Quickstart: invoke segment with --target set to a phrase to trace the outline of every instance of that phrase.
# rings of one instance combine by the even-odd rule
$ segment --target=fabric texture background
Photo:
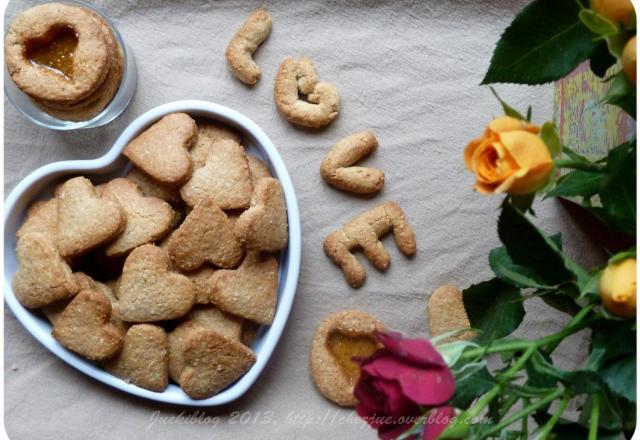
[[[209,100],[239,110],[260,125],[276,144],[293,179],[302,215],[303,253],[299,286],[290,319],[272,359],[254,387],[241,399],[225,407],[205,410],[170,406],[135,398],[94,381],[59,360],[36,342],[5,308],[5,426],[11,439],[78,439],[147,438],[151,439],[272,438],[375,438],[375,434],[349,410],[337,408],[316,392],[308,372],[308,353],[314,329],[325,315],[336,310],[361,309],[373,313],[390,327],[410,335],[427,335],[425,306],[429,294],[445,283],[463,287],[489,278],[488,251],[497,245],[496,220],[500,198],[481,196],[473,191],[473,176],[465,170],[461,154],[468,140],[480,134],[485,124],[502,110],[487,88],[479,86],[500,33],[527,1],[489,0],[315,2],[284,0],[267,5],[273,20],[273,32],[255,56],[264,76],[254,88],[247,88],[228,73],[224,53],[228,41],[249,12],[262,3],[233,0],[219,2],[181,1],[103,1],[96,2],[115,22],[138,60],[138,90],[127,112],[106,127],[71,133],[54,132],[31,125],[5,100],[5,190],[6,194],[27,174],[42,165],[58,160],[96,158],[105,153],[129,122],[148,109],[170,101],[189,98]],[[354,291],[322,251],[323,238],[354,216],[385,200],[396,200],[402,206],[417,235],[418,253],[412,260],[401,255],[390,237],[384,240],[393,260],[386,274],[365,263],[369,277],[363,288]],[[274,75],[283,57],[307,54],[316,62],[320,78],[336,85],[342,97],[339,117],[325,130],[313,131],[290,125],[277,111],[273,98]],[[358,198],[325,185],[319,174],[320,162],[331,145],[342,137],[367,127],[374,130],[380,141],[379,151],[364,163],[386,170],[384,191],[372,198]],[[556,201],[536,205],[540,226],[548,232],[562,232],[569,252],[588,268],[604,260],[581,229],[574,224]],[[518,109],[533,104],[535,123],[552,118],[553,85],[539,87],[497,86],[499,93]],[[526,305],[529,313],[518,334],[532,336],[557,330],[567,318],[534,301]],[[556,360],[567,367],[581,362],[588,345],[582,334],[561,345]],[[5,17],[5,32],[12,18],[33,2],[11,1]]]

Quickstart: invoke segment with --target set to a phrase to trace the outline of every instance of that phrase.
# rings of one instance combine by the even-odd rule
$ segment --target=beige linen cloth
[[[5,99],[5,190],[7,194],[28,172],[57,160],[97,158],[106,152],[128,123],[148,109],[170,101],[192,98],[216,102],[243,112],[261,126],[278,147],[294,182],[302,218],[303,242],[302,266],[296,298],[286,329],[265,371],[245,397],[225,407],[206,410],[171,406],[135,398],[90,379],[62,362],[33,339],[5,307],[5,427],[11,439],[223,439],[340,439],[375,438],[375,432],[360,421],[352,410],[337,408],[317,393],[307,371],[309,346],[315,328],[326,314],[340,309],[360,309],[373,313],[391,328],[412,335],[427,336],[426,303],[429,293],[446,282],[463,287],[489,278],[488,251],[497,245],[496,220],[500,198],[481,196],[473,191],[473,176],[465,170],[461,154],[468,140],[480,134],[488,120],[502,113],[487,87],[479,86],[500,33],[526,1],[457,0],[328,2],[284,0],[267,5],[273,21],[273,31],[255,57],[264,74],[255,88],[247,88],[228,73],[224,53],[228,41],[249,12],[263,2],[232,0],[219,2],[189,1],[99,1],[97,5],[112,17],[138,60],[138,89],[126,112],[106,127],[64,134],[37,127],[24,120]],[[323,255],[323,238],[355,215],[385,200],[395,200],[402,206],[417,235],[418,253],[412,260],[401,255],[390,237],[384,241],[393,257],[387,273],[379,273],[367,263],[368,280],[359,291],[347,286],[340,271]],[[292,126],[278,113],[273,100],[274,74],[284,57],[308,55],[316,62],[320,78],[334,84],[341,93],[341,114],[327,129],[315,132]],[[386,170],[386,183],[380,194],[370,199],[354,197],[325,185],[319,174],[320,162],[331,145],[344,136],[368,128],[375,130],[381,147],[366,163]],[[562,232],[569,252],[588,268],[602,260],[586,236],[555,201],[538,204],[538,224],[549,232]],[[552,118],[552,87],[498,86],[501,96],[520,109],[533,104],[535,123]],[[520,333],[531,336],[556,330],[567,318],[533,302]],[[588,345],[578,337],[560,347],[558,360],[566,366],[579,362]],[[5,31],[13,17],[33,2],[12,1],[6,9]]]

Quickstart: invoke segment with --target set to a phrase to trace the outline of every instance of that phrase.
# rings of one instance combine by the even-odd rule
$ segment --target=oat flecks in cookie
[[[190,310],[195,300],[195,292],[192,282],[185,276],[169,269],[169,260],[165,251],[151,244],[146,244],[135,249],[130,253],[125,262],[118,292],[118,305],[117,309],[119,318],[129,322],[146,322],[173,319],[183,316]]]
[[[143,388],[158,392],[164,391],[168,384],[168,348],[167,335],[162,327],[150,324],[137,324],[130,327],[125,336],[122,351],[114,358],[104,363],[104,368],[109,372],[121,378],[126,381]]]
[[[195,169],[189,181],[179,190],[184,201],[190,206],[194,206],[205,197],[212,197],[218,206],[222,209],[230,209],[247,208],[250,202],[252,191],[251,176],[245,152],[242,146],[230,139],[222,139],[212,144],[208,150],[204,166]]]
[[[263,255],[257,252],[249,252],[237,270],[220,270],[214,273],[211,279],[211,302],[223,310],[238,316],[263,324],[271,325],[275,312],[277,298],[278,276],[278,262],[272,255]]]
[[[144,195],[148,197],[156,197],[166,201],[167,202],[173,204],[182,202],[178,189],[155,181],[148,175],[136,168],[133,168],[126,176],[126,178],[136,183]]]
[[[166,116],[146,130],[126,146],[123,152],[136,166],[157,181],[161,183],[175,186],[180,185],[187,181],[190,176],[192,169],[191,159],[188,151],[193,145],[196,139],[197,133],[196,123],[191,117],[184,113],[175,113]]]
[[[246,248],[251,250],[272,252],[285,248],[288,242],[288,225],[286,204],[282,187],[277,179],[271,178],[263,178],[257,184],[252,197],[250,209],[241,214],[236,224],[236,232],[243,242]]]
[[[158,240],[168,232],[173,223],[174,213],[170,205],[163,200],[153,197],[145,197],[135,183],[124,178],[117,178],[108,182],[104,187],[102,196],[111,198],[120,204],[126,214],[126,225],[124,231],[105,248],[106,255],[111,257],[124,255],[140,245]]]
[[[188,320],[188,322],[182,324],[169,334],[169,348],[170,358],[169,369],[170,377],[180,385],[186,394],[195,399],[204,399],[217,393],[232,383],[245,373],[256,362],[256,356],[252,351],[240,342],[232,340],[215,331]]]
[[[262,160],[250,154],[247,154],[247,159],[250,171],[251,177],[252,186],[255,188],[260,180],[268,177],[272,177],[270,171]]]
[[[239,264],[243,254],[242,248],[234,233],[233,228],[225,213],[217,206],[211,197],[207,197],[198,203],[188,215],[178,230],[171,234],[168,245],[168,252],[173,263],[181,270],[195,270],[207,262],[223,268],[233,268]]]
[[[75,177],[65,182],[59,190],[57,246],[62,256],[76,256],[89,251],[117,237],[125,229],[126,219],[124,212],[118,203],[110,199],[100,197],[94,187],[89,180],[83,177]]]
[[[18,270],[13,277],[12,284],[15,295],[22,304],[30,308],[42,307],[72,297],[78,290],[78,286],[67,263],[60,257],[56,249],[47,236],[37,233],[26,233],[19,238],[17,246],[17,258],[19,262]]]
[[[430,333],[432,337],[438,336],[453,331],[468,329],[471,327],[464,305],[462,292],[457,287],[445,285],[439,288],[429,297],[427,309],[427,313]],[[454,335],[447,339],[448,342],[472,338],[475,335],[470,331],[466,331]]]
[[[25,221],[15,235],[19,238],[28,233],[34,232],[43,234],[49,238],[55,245],[58,225],[58,198],[53,198],[45,201],[37,201],[32,204],[27,211]]]
[[[207,119],[196,119],[197,131],[197,139],[194,146],[191,148],[190,153],[194,169],[204,167],[209,149],[213,144],[221,140],[231,140],[238,144],[242,144],[242,136],[236,131],[221,123]]]
[[[111,310],[110,302],[103,292],[95,290],[83,290],[67,305],[59,318],[55,321],[52,334],[54,338],[67,348],[91,360],[104,360],[116,355],[122,347],[123,341],[123,334],[110,322]]]
[[[330,334],[338,332],[349,337],[372,337],[374,331],[384,331],[384,324],[368,313],[360,311],[341,311],[330,314],[321,322],[314,335],[311,348],[309,364],[312,378],[317,388],[323,396],[341,406],[355,406],[358,400],[353,396],[354,382],[344,371],[329,344]]]
[[[195,306],[184,319],[191,320],[202,326],[213,330],[233,340],[240,341],[242,332],[242,326],[243,320],[237,316],[227,313],[212,305],[205,306]]]

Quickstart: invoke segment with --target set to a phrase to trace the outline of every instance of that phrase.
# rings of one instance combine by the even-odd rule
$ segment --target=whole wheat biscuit
[[[369,261],[379,270],[386,270],[390,261],[389,254],[380,241],[380,237],[392,231],[398,248],[407,256],[413,256],[416,251],[416,244],[414,232],[405,217],[404,213],[396,202],[386,202],[376,207],[363,213],[353,219],[342,228],[331,233],[324,242],[324,251],[342,270],[348,283],[355,288],[362,286],[366,278],[365,269],[350,251],[361,248]]]
[[[123,154],[131,160],[136,166],[158,182],[175,186],[180,185],[187,181],[190,176],[192,169],[191,159],[188,151],[193,145],[197,136],[197,130],[195,121],[185,113],[175,113],[165,116],[139,135],[124,148]]]
[[[28,208],[25,221],[15,234],[19,238],[28,233],[41,233],[50,239],[54,245],[56,242],[58,215],[58,198],[54,198],[44,201],[36,201]]]
[[[25,306],[31,308],[42,307],[69,298],[78,292],[78,286],[67,263],[60,257],[57,250],[46,235],[38,233],[26,233],[19,238],[16,251],[19,267],[12,280],[12,285],[15,296]]]
[[[58,197],[58,223],[57,246],[62,256],[76,256],[89,251],[115,238],[124,230],[126,223],[126,217],[120,205],[115,201],[105,198],[99,197],[94,187],[89,180],[83,177],[75,177],[65,182],[60,189]]]
[[[235,209],[248,207],[250,202],[252,193],[251,176],[244,148],[234,141],[229,139],[222,139],[212,144],[208,150],[204,166],[195,169],[190,179],[180,189],[181,196],[187,205],[194,206],[205,197],[212,197],[217,205],[222,209]]]
[[[273,256],[261,254],[257,252],[249,252],[237,270],[219,270],[212,275],[210,283],[211,287],[210,295],[211,302],[226,312],[263,324],[271,324],[275,313],[277,299],[278,277],[278,262]]]
[[[110,302],[102,292],[95,290],[82,290],[65,308],[61,315],[55,322],[53,327],[52,336],[67,348],[91,360],[102,360],[107,359],[115,355],[121,350],[123,342],[123,334],[110,322],[111,308]]]
[[[244,319],[242,325],[241,342],[245,345],[251,348],[257,337],[260,328],[260,324]]]
[[[181,270],[194,270],[200,267],[206,262],[225,268],[231,268],[236,267],[242,258],[243,252],[240,244],[235,236],[233,228],[226,215],[215,203],[212,198],[208,197],[198,203],[188,215],[180,227],[171,235],[168,245],[168,252],[174,264]]]
[[[126,381],[143,388],[158,392],[164,391],[168,384],[168,348],[167,335],[162,327],[150,324],[137,324],[130,327],[125,336],[122,351],[115,357],[103,363],[105,370]]]
[[[210,292],[211,288],[210,283],[212,275],[215,273],[216,269],[210,266],[204,266],[194,271],[185,273],[186,276],[193,282],[195,290],[195,302],[198,304],[210,304]]]
[[[151,244],[146,244],[135,249],[130,253],[125,262],[118,292],[118,315],[122,320],[130,322],[144,322],[174,319],[185,315],[193,305],[195,298],[194,286],[188,278],[169,269],[169,260],[165,251]]]
[[[251,56],[257,49],[267,38],[271,30],[271,20],[265,8],[259,8],[252,12],[235,34],[228,45],[225,54],[227,61],[229,67],[234,76],[246,84],[251,86],[257,83],[261,76],[260,69]]]
[[[155,197],[164,200],[169,203],[174,204],[182,202],[178,189],[155,181],[145,173],[134,167],[126,176],[126,178],[134,182],[146,197]]]
[[[373,331],[384,331],[384,324],[366,312],[358,311],[340,311],[328,315],[321,323],[314,334],[310,354],[310,370],[313,381],[322,395],[337,404],[343,406],[355,406],[358,402],[353,394],[354,386],[359,376],[359,367],[352,360],[352,356],[370,356],[379,346],[373,335]]]
[[[249,167],[251,178],[252,185],[255,189],[259,180],[263,178],[271,177],[271,173],[262,160],[252,155],[247,154],[247,159]]]
[[[250,208],[239,216],[235,226],[236,233],[241,239],[246,248],[252,250],[273,252],[285,248],[288,242],[288,226],[286,204],[282,187],[276,178],[262,178],[257,184],[252,195]]]
[[[256,356],[251,350],[238,341],[232,340],[215,331],[190,321],[179,326],[169,334],[169,352],[170,356],[169,369],[170,377],[179,384],[187,395],[194,399],[204,399],[217,393],[232,383],[245,373],[256,362]]]
[[[432,338],[452,331],[467,329],[471,327],[464,305],[462,292],[457,287],[445,285],[439,288],[429,297],[427,311],[429,330]],[[466,331],[447,338],[447,342],[472,338],[475,334],[470,331]]]
[[[117,178],[108,182],[104,187],[103,196],[110,198],[119,203],[126,215],[126,225],[124,231],[115,240],[108,244],[105,250],[106,255],[110,257],[124,255],[140,245],[156,241],[165,235],[171,228],[174,218],[174,212],[170,205],[163,200],[153,197],[145,197],[135,183],[125,178]]]
[[[237,316],[227,313],[212,305],[205,306],[196,306],[186,315],[185,319],[190,320],[204,327],[215,331],[233,340],[240,341],[242,332],[242,326],[243,320]]]
[[[111,287],[108,285],[95,280],[88,275],[82,272],[75,272],[73,276],[79,286],[78,290],[92,290],[102,292],[107,298],[111,305],[111,316],[110,321],[123,335],[127,331],[129,324],[124,322],[118,317],[117,306],[118,299]],[[55,309],[51,310],[52,309],[47,310],[45,308],[44,312],[51,321],[51,313],[55,314]]]
[[[40,308],[43,313],[53,327],[61,316],[63,311],[70,302],[72,298],[67,298],[69,299],[62,300]]]
[[[190,151],[191,159],[195,170],[205,165],[206,160],[210,146],[221,140],[231,140],[238,144],[242,143],[242,136],[235,130],[219,122],[208,119],[200,119],[196,119],[197,131],[197,139]]]

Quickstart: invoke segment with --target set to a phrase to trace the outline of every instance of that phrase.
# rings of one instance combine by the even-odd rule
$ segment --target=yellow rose
[[[623,70],[626,76],[631,83],[635,85],[636,83],[636,35],[627,42],[623,50],[622,55],[622,62]]]
[[[595,12],[611,21],[615,23],[621,23],[625,25],[628,25],[634,13],[634,8],[631,0],[592,0],[592,8]]]
[[[532,193],[538,189],[546,182],[553,166],[552,159],[547,147],[538,135],[540,128],[536,126],[512,117],[504,116],[493,120],[486,128],[483,135],[469,143],[464,154],[464,158],[467,168],[476,174],[476,190],[483,194],[500,193],[507,193],[511,195],[520,195]]]
[[[600,282],[600,297],[605,308],[610,312],[615,315],[623,317],[636,317],[636,258],[628,258],[613,264],[609,264],[602,274]]]

